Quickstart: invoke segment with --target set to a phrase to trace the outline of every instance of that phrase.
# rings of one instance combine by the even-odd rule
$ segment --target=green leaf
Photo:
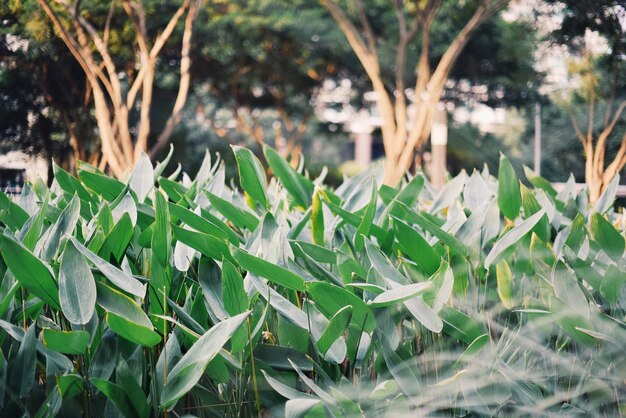
[[[251,231],[255,230],[259,223],[258,217],[253,213],[238,207],[227,201],[209,192],[207,192],[208,199],[213,207],[235,226],[240,229],[247,229]]]
[[[0,213],[5,212],[1,217],[0,215],[0,220],[15,230],[21,229],[28,219],[29,217],[28,213],[24,210],[17,204],[12,201],[4,192],[0,191]]]
[[[423,282],[421,283],[417,283],[396,287],[390,290],[388,290],[379,295],[373,300],[367,303],[372,308],[379,308],[391,306],[413,298],[421,294],[432,285],[432,282]]]
[[[296,204],[304,208],[311,206],[314,189],[313,183],[304,177],[290,166],[274,149],[264,144],[263,149],[264,154],[269,166],[274,174],[289,193],[293,197]]]
[[[158,263],[162,267],[168,266],[170,262],[172,254],[170,219],[169,211],[166,199],[161,193],[155,193],[155,224],[152,236],[152,249]]]
[[[74,231],[80,215],[80,200],[78,195],[74,195],[69,203],[61,213],[56,221],[48,230],[42,239],[38,244],[38,247],[41,246],[40,257],[45,260],[49,260],[55,256],[59,248],[62,237],[66,234],[70,234]]]
[[[443,331],[452,337],[464,342],[469,345],[473,343],[480,336],[486,332],[480,324],[465,314],[456,309],[448,306],[444,306],[440,313],[439,313],[444,323]]]
[[[623,271],[613,265],[609,265],[605,272],[600,288],[600,292],[605,299],[611,304],[616,304],[620,298],[624,284],[626,280],[626,277]]]
[[[485,268],[489,268],[505,250],[519,242],[526,234],[528,234],[543,217],[545,214],[545,210],[541,210],[517,225],[497,241],[486,258],[485,263]]]
[[[114,201],[119,194],[123,192],[126,187],[123,183],[111,177],[105,176],[94,172],[78,169],[78,176],[79,178],[85,186],[97,194],[101,196],[106,200],[110,202]]]
[[[120,386],[104,379],[96,378],[91,378],[90,380],[94,386],[115,404],[121,414],[126,418],[136,418],[140,416],[134,407],[133,400],[129,398],[127,392]]]
[[[245,312],[248,308],[248,298],[243,285],[243,279],[233,264],[226,260],[222,261],[222,299],[224,302],[224,306],[229,315],[233,316]]]
[[[177,218],[195,230],[213,236],[222,240],[228,240],[234,244],[240,243],[236,236],[236,235],[225,232],[223,228],[227,228],[212,222],[184,207],[173,203],[169,203],[169,211],[172,217],[172,222]]]
[[[5,229],[2,239],[2,256],[7,266],[19,283],[35,295],[56,309],[60,309],[60,304],[58,296],[58,289],[51,271],[49,267],[36,257],[20,242],[7,230]]]
[[[116,260],[120,261],[133,236],[134,231],[131,219],[129,214],[125,212],[118,222],[107,236],[102,245],[98,253],[101,258],[106,259],[110,259],[111,255]]]
[[[589,320],[590,312],[587,299],[582,291],[576,278],[569,268],[560,261],[554,265],[552,272],[552,279],[556,296],[564,302],[572,311],[582,315]]]
[[[144,298],[146,290],[144,286],[136,279],[131,275],[123,271],[102,259],[80,243],[74,237],[70,237],[70,239],[73,244],[90,262],[94,264],[105,277],[121,289],[125,291],[141,298]]]
[[[377,189],[375,182],[372,185],[372,190],[370,200],[368,204],[365,209],[365,212],[362,219],[357,228],[354,238],[355,248],[358,253],[363,249],[364,245],[364,238],[369,237],[371,228],[373,224],[376,207],[377,198],[378,194]]]
[[[498,205],[502,213],[509,219],[513,220],[518,216],[520,209],[521,203],[520,184],[516,174],[509,160],[501,153],[500,158],[498,180]]]
[[[497,287],[498,294],[503,305],[509,310],[514,308],[516,304],[515,304],[512,286],[513,275],[509,266],[507,262],[503,260],[496,265]]]
[[[536,187],[546,192],[546,194],[553,198],[556,198],[557,192],[552,186],[552,185],[549,181],[537,174],[527,166],[524,166],[524,172],[527,179]]]
[[[63,313],[70,322],[76,324],[87,324],[94,314],[96,299],[96,286],[95,281],[88,264],[74,245],[72,241],[68,241],[64,250],[59,271],[59,299]]]
[[[173,225],[172,228],[175,238],[179,241],[199,252],[209,258],[219,260],[223,258],[232,260],[232,256],[230,254],[228,244],[224,241],[211,235],[192,231]]]
[[[422,213],[415,212],[402,203],[398,202],[395,206],[391,214],[396,216],[394,217],[409,223],[415,223],[435,237],[445,245],[449,247],[453,251],[464,256],[468,256],[470,252],[470,249],[454,236],[442,229],[430,219]]]
[[[325,246],[324,238],[325,230],[324,223],[323,208],[320,195],[322,193],[320,189],[316,189],[313,196],[311,214],[311,225],[313,240],[314,243],[320,246]]]
[[[296,273],[262,259],[249,254],[242,250],[231,245],[230,248],[232,255],[241,268],[258,276],[265,278],[271,282],[296,291],[305,291],[304,280]]]
[[[347,306],[351,306],[353,311],[351,320],[351,324],[358,328],[362,328],[367,332],[371,332],[375,327],[375,320],[366,303],[361,299],[352,293],[345,289],[325,282],[308,282],[307,287],[317,306],[324,315],[329,318],[335,315],[338,311]]]
[[[159,334],[152,329],[140,325],[123,317],[109,311],[106,316],[107,323],[112,331],[131,342],[142,346],[151,347],[161,342],[161,338]]]
[[[566,239],[565,244],[571,248],[576,255],[578,253],[584,241],[587,234],[585,218],[579,213],[578,213],[572,222],[571,226],[570,231]]]
[[[141,345],[150,346],[157,344],[160,340],[159,335],[153,331],[153,326],[149,319],[139,304],[129,297],[122,293],[102,283],[97,283],[97,302],[107,313],[107,322],[110,328],[119,335],[131,341]]]
[[[219,352],[223,346],[243,323],[251,312],[245,312],[215,325],[202,336],[187,352],[167,375],[167,383],[163,390],[161,398],[161,407],[170,407],[179,399],[195,386],[209,363]]]
[[[47,194],[45,198],[41,204],[39,212],[32,218],[32,222],[26,233],[22,238],[22,242],[30,251],[34,250],[37,243],[41,237],[46,213],[48,209],[49,196]]]
[[[393,225],[396,232],[395,236],[400,250],[410,259],[418,264],[424,271],[427,275],[431,275],[435,273],[440,266],[441,258],[418,231],[400,219],[394,217]]]
[[[590,222],[590,229],[591,235],[596,242],[600,245],[601,249],[605,251],[607,255],[615,260],[619,260],[623,257],[625,248],[625,242],[624,238],[603,216],[596,212],[591,215]]]
[[[140,157],[131,174],[129,183],[130,189],[134,191],[137,196],[138,203],[143,203],[151,190],[152,190],[154,183],[154,172],[152,164],[148,156],[142,152]]]
[[[231,145],[236,158],[241,185],[244,191],[265,208],[268,208],[269,205],[267,197],[267,178],[262,165],[256,156],[249,149],[239,146]]]
[[[89,344],[90,338],[89,332],[83,331],[59,331],[52,329],[46,328],[42,330],[42,341],[45,347],[64,354],[76,355],[85,353]]]
[[[522,204],[524,209],[524,213],[526,218],[540,211],[542,208],[532,191],[522,185]],[[543,216],[533,229],[533,230],[541,240],[547,243],[551,241],[550,224],[547,215]]]
[[[35,372],[36,370],[36,346],[37,342],[35,336],[36,325],[32,324],[25,332],[20,345],[17,355],[12,361],[12,366],[10,378],[10,382],[14,385],[20,398],[25,398],[31,391],[36,380]]]
[[[346,306],[340,310],[331,318],[327,327],[318,341],[317,344],[320,353],[325,354],[336,340],[345,332],[350,322],[352,315],[352,306]]]
[[[78,179],[68,173],[55,163],[53,163],[53,167],[54,177],[56,181],[59,185],[65,192],[71,195],[77,194],[82,201],[94,204],[98,201],[85,189]]]

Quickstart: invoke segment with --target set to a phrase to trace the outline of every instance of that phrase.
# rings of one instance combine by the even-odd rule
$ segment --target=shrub
[[[461,173],[437,193],[420,173],[395,190],[381,185],[382,172],[377,168],[347,180],[335,191],[293,169],[270,148],[263,150],[274,177],[268,181],[262,165],[248,149],[234,147],[243,193],[224,184],[224,165],[207,157],[193,182],[179,173],[163,177],[166,161],[154,167],[144,155],[126,182],[113,179],[85,163],[80,166],[76,179],[57,166],[51,189],[39,182],[26,187],[17,204],[0,193],[0,228],[2,256],[0,294],[0,410],[4,416],[230,416],[538,416],[551,414],[613,416],[624,414],[625,274],[623,216],[611,211],[617,180],[593,209],[571,183],[558,194],[543,178],[526,173],[532,184],[521,184],[506,157],[500,159],[499,182],[487,172]]]

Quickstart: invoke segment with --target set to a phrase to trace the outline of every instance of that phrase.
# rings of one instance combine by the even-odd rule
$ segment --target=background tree
[[[566,92],[567,98],[557,98],[568,112],[575,135],[583,146],[585,161],[585,181],[589,189],[589,197],[592,202],[596,201],[616,174],[626,165],[626,131],[624,125],[623,111],[626,107],[626,79],[625,75],[626,32],[622,23],[625,9],[614,0],[567,0],[557,2],[564,7],[560,12],[563,17],[561,26],[551,34],[554,41],[567,46],[574,56],[569,69],[572,77],[577,83],[577,88]],[[599,50],[589,43],[589,36],[594,32],[598,34],[607,42],[608,48],[604,51]]]
[[[386,154],[385,169],[385,184],[396,185],[413,162],[416,148],[420,147],[428,140],[436,105],[439,101],[455,62],[477,28],[502,8],[507,2],[503,0],[487,0],[466,2],[463,6],[457,6],[452,19],[469,16],[436,62],[431,61],[431,30],[443,5],[443,0],[432,0],[420,2],[411,2],[400,0],[391,0],[398,33],[395,49],[395,73],[390,84],[385,78],[381,66],[379,43],[385,42],[383,50],[389,50],[390,40],[380,39],[371,22],[378,14],[377,9],[383,2],[370,2],[367,8],[362,0],[345,1],[331,0],[320,0],[338,23],[372,83],[382,120],[382,135]],[[407,55],[414,40],[419,38],[420,46],[419,57],[416,67],[415,87],[409,90],[414,99],[412,115],[408,112],[407,77]]]
[[[153,157],[164,148],[180,118],[189,90],[190,78],[190,54],[193,26],[200,5],[199,0],[186,0],[171,14],[169,6],[155,2],[145,3],[131,0],[113,1],[106,5],[96,3],[59,1],[52,4],[46,0],[38,0],[38,4],[53,23],[57,35],[62,40],[83,71],[89,86],[101,145],[97,159],[100,167],[108,166],[114,175],[120,176],[131,167],[143,152],[148,151]],[[180,71],[178,91],[173,107],[159,135],[149,145],[151,108],[158,61],[166,43],[173,34],[181,20],[184,21],[180,51]],[[117,39],[112,39],[114,25],[119,25],[115,34]],[[160,25],[163,16],[167,16],[166,24]],[[133,50],[127,47],[133,44]]]

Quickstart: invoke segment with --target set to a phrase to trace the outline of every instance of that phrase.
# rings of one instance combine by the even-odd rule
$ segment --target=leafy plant
[[[594,209],[587,204],[586,194],[570,186],[558,193],[543,178],[527,173],[532,184],[522,185],[505,157],[501,158],[500,183],[487,172],[459,175],[437,192],[420,173],[397,189],[381,186],[382,172],[378,168],[349,179],[334,191],[293,168],[267,147],[264,155],[274,175],[268,182],[260,161],[246,149],[235,148],[243,193],[224,184],[224,165],[207,156],[195,179],[162,176],[167,160],[154,167],[145,156],[123,182],[82,163],[77,179],[55,166],[55,182],[49,190],[42,182],[30,184],[16,201],[0,193],[1,281],[0,286],[0,410],[4,416],[291,416],[536,416],[549,415],[614,416],[624,413],[626,367],[624,218],[611,210],[611,190]]]

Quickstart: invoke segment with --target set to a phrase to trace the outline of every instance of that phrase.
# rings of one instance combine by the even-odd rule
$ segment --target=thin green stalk
[[[250,355],[251,367],[251,371],[255,396],[256,405],[258,417],[261,417],[261,407],[259,391],[258,387],[255,367],[254,360],[253,347],[251,329],[251,321],[249,316],[247,319],[249,342]]]

